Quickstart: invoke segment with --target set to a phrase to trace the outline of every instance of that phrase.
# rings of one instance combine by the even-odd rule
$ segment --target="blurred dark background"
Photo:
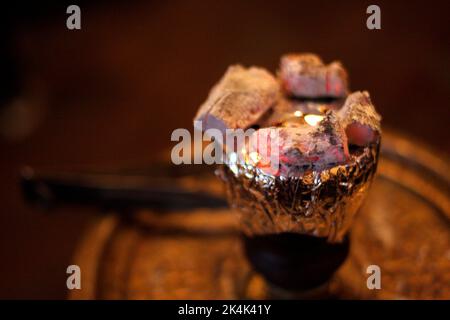
[[[352,89],[368,89],[383,119],[383,125],[416,137],[442,154],[450,154],[449,112],[450,68],[448,1],[240,1],[80,1],[82,30],[69,31],[66,27],[66,4],[62,1],[57,5],[38,0],[30,4],[17,2],[14,6],[2,4],[0,51],[0,227],[0,298],[66,298],[66,268],[71,262],[73,252],[95,209],[65,208],[46,213],[26,206],[22,199],[18,182],[20,168],[26,164],[39,168],[111,168],[125,166],[147,166],[155,156],[170,145],[170,135],[173,129],[181,127],[190,128],[194,112],[229,64],[236,63],[263,66],[275,71],[280,54],[296,51],[318,53],[327,62],[339,58],[350,72]],[[381,30],[367,30],[366,25],[366,7],[375,3],[381,7]]]

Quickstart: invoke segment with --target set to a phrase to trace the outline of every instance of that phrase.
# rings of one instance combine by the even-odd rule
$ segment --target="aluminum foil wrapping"
[[[327,238],[329,242],[340,242],[351,226],[353,218],[360,207],[376,171],[379,152],[380,138],[367,147],[362,147],[351,153],[351,157],[348,163],[320,171],[307,171],[302,177],[289,177],[269,175],[249,163],[230,160],[219,169],[218,174],[224,180],[227,187],[227,194],[231,207],[238,213],[243,232],[248,236],[292,232]]]

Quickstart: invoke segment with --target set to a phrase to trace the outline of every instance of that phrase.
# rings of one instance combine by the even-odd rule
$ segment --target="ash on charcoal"
[[[250,143],[250,150],[257,152],[260,158],[257,165],[260,169],[267,170],[272,174],[287,176],[300,176],[307,170],[322,170],[337,165],[345,163],[349,157],[349,153],[345,133],[339,122],[335,112],[330,110],[325,115],[317,125],[310,125],[304,122],[291,123],[289,126],[263,128],[258,130],[251,136]],[[278,166],[273,165],[274,158],[272,153],[276,150],[279,161]],[[274,171],[274,167],[279,169]]]
[[[338,115],[345,129],[349,143],[359,146],[365,146],[377,140],[378,137],[381,132],[380,126],[381,116],[376,111],[371,101],[369,93],[366,91],[357,91],[348,96],[342,108],[339,110]]]
[[[255,124],[269,108],[273,106],[277,100],[280,91],[278,83],[274,76],[264,69],[255,67],[245,68],[239,65],[235,65],[228,68],[225,74],[219,82],[212,88],[207,99],[200,107],[194,120],[202,121],[204,130],[211,128],[215,128],[225,132],[226,129],[245,129]]]
[[[346,72],[341,63],[336,61],[326,66],[317,55],[311,54],[287,54],[282,57],[278,74],[283,88],[287,95],[302,98],[313,98],[328,97],[337,98],[346,96],[348,92],[348,77]]]

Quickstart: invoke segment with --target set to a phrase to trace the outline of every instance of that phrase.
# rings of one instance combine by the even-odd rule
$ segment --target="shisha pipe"
[[[327,283],[348,255],[349,247],[348,231],[373,179],[377,166],[381,137],[380,118],[372,104],[368,92],[355,92],[347,96],[347,75],[339,61],[325,66],[320,58],[311,54],[290,54],[282,57],[277,79],[264,69],[253,67],[232,66],[212,89],[207,99],[199,109],[194,121],[202,121],[205,129],[213,128],[225,132],[229,129],[257,128],[246,143],[235,150],[225,150],[226,160],[219,173],[227,188],[229,202],[240,218],[245,253],[252,266],[267,280],[276,298],[314,298],[327,293]],[[269,155],[261,151],[261,145],[265,151],[275,149],[278,156],[275,166]]]

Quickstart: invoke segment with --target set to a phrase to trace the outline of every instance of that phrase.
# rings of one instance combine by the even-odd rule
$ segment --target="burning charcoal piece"
[[[325,116],[314,115],[314,120],[309,120],[307,115],[305,119],[301,118],[295,118],[284,123],[282,127],[272,127],[259,129],[251,136],[250,143],[250,152],[255,151],[258,155],[258,160],[256,167],[261,168],[263,172],[286,177],[299,176],[303,175],[306,170],[321,170],[345,163],[349,158],[349,153],[345,133],[338,120],[336,114],[332,111],[328,111]],[[275,156],[278,163],[276,167],[272,166],[274,158],[271,156]],[[275,153],[273,149],[277,148]]]
[[[350,94],[341,110],[339,110],[338,114],[344,127],[350,144],[361,146],[366,146],[378,139],[380,132],[380,126],[381,116],[376,111],[372,103],[368,91],[361,92],[360,91]]]
[[[203,129],[216,128],[223,132],[227,129],[245,129],[255,124],[258,120],[277,100],[279,93],[279,86],[277,80],[267,71],[261,68],[253,67],[247,69],[239,65],[229,67],[227,71],[220,81],[212,89],[207,99],[201,106],[194,120],[202,121]]]
[[[260,127],[278,126],[288,119],[297,118],[309,114],[323,115],[327,110],[332,110],[336,111],[340,109],[343,103],[342,99],[335,99],[329,102],[311,101],[307,100],[303,101],[281,97],[271,109],[272,112],[265,114],[258,123]]]
[[[317,55],[311,54],[289,54],[282,56],[280,64],[280,69],[278,75],[281,80],[282,86],[285,91],[288,95],[303,98],[311,98],[330,97],[337,98],[346,96],[348,92],[348,85],[347,74],[340,62],[333,62],[328,65],[324,65],[322,61]]]

